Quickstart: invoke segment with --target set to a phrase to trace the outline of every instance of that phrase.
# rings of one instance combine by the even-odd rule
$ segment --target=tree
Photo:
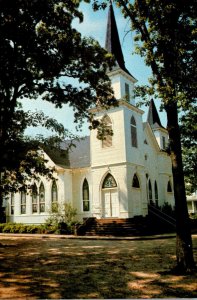
[[[75,122],[80,122],[87,117],[92,123],[93,128],[99,124],[88,113],[88,109],[99,100],[100,105],[106,106],[111,105],[114,101],[109,79],[106,74],[106,70],[113,62],[111,56],[94,40],[90,38],[83,38],[79,32],[73,27],[73,20],[77,18],[82,23],[83,16],[78,7],[83,0],[35,0],[31,1],[21,0],[0,0],[0,127],[0,172],[1,176],[0,189],[0,195],[13,187],[13,183],[20,183],[21,187],[32,174],[31,170],[44,174],[48,173],[44,166],[44,162],[37,151],[40,146],[40,141],[31,140],[24,137],[24,130],[29,125],[36,126],[40,124],[49,128],[53,128],[61,137],[65,137],[65,132],[61,125],[43,115],[38,114],[33,116],[29,113],[25,113],[20,103],[29,99],[33,101],[39,97],[44,100],[53,103],[56,107],[60,107],[64,104],[68,104],[73,107],[74,111]]]
[[[129,18],[131,25],[132,31],[135,32],[136,52],[145,58],[146,65],[150,66],[152,70],[152,78],[149,79],[150,86],[141,88],[142,94],[146,99],[147,94],[154,95],[156,99],[161,99],[163,107],[167,114],[167,128],[169,136],[169,148],[172,164],[172,168],[174,184],[174,191],[176,211],[176,221],[177,241],[176,245],[177,269],[184,272],[189,271],[194,269],[194,264],[192,244],[184,181],[182,158],[180,130],[178,120],[178,111],[187,111],[196,100],[196,84],[197,80],[196,76],[197,52],[196,42],[197,34],[196,26],[197,21],[196,10],[196,0],[190,0],[186,1],[182,0],[135,0],[131,1],[127,0],[113,0],[121,10],[125,18]],[[95,8],[98,9],[101,1],[94,1]],[[109,0],[101,3],[103,8]]]
[[[192,105],[189,110],[182,115],[180,119],[181,125],[180,123],[181,137],[182,145],[183,161],[183,165],[185,178],[186,188],[187,193],[190,194],[196,191],[197,189],[197,125],[196,121],[197,117],[197,107]]]
[[[174,184],[174,190],[176,210],[176,218],[177,244],[176,248],[177,260],[177,268],[182,271],[192,270],[194,266],[191,235],[187,207],[182,160],[181,143],[181,139],[178,118],[178,108],[185,110],[190,107],[196,98],[196,57],[197,53],[196,46],[196,39],[197,35],[196,26],[196,14],[195,1],[191,0],[187,1],[179,1],[171,0],[165,1],[141,0],[137,0],[132,4],[128,1],[121,0],[116,2],[121,6],[125,17],[129,17],[132,23],[132,27],[137,33],[135,40],[140,42],[137,50],[145,59],[146,64],[151,67],[153,76],[150,82],[158,96],[162,101],[165,110],[167,114],[167,127],[169,135],[170,151]]]

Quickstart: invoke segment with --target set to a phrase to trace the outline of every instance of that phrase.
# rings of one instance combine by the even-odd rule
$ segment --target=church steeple
[[[112,4],[112,1],[110,1],[110,3],[108,15],[107,29],[106,33],[105,48],[108,52],[113,54],[116,60],[116,62],[120,68],[130,75],[131,75],[127,69],[126,69],[123,55],[119,38],[119,36],[116,23],[114,12]]]
[[[163,127],[161,123],[157,110],[154,102],[152,98],[149,105],[149,107],[147,119],[147,121],[153,129],[155,129],[159,127],[163,128]]]

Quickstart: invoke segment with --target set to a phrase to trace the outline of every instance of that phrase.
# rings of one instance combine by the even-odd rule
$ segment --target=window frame
[[[167,185],[167,191],[168,193],[172,193],[172,186],[171,181],[169,178]]]
[[[132,114],[130,121],[131,138],[131,146],[135,148],[139,147],[138,146],[137,130],[137,124],[134,116]]]
[[[82,189],[82,206],[83,212],[89,212],[90,210],[90,200],[89,185],[87,179],[85,178],[83,182]]]
[[[26,192],[25,191],[21,191],[20,196],[20,208],[21,214],[26,214]]]
[[[13,215],[14,215],[15,201],[14,192],[11,192],[10,201],[10,214]]]
[[[158,185],[156,180],[155,179],[154,187],[155,201],[155,202],[158,207],[159,196],[158,189]]]
[[[37,185],[34,183],[32,186],[32,193],[31,197],[32,201],[32,212],[33,214],[38,213],[38,192]]]
[[[130,85],[129,84],[125,82],[125,98],[127,102],[130,102]]]
[[[102,189],[117,188],[117,183],[114,177],[111,173],[108,173],[105,177],[103,181],[102,188]]]
[[[137,174],[136,172],[133,176],[132,183],[132,188],[140,189],[140,182]]]
[[[45,212],[45,188],[43,182],[41,182],[39,188],[39,211],[40,213],[44,213]],[[42,205],[44,208],[44,209],[42,209]],[[43,194],[43,197],[40,196]],[[41,199],[43,198],[44,200]]]
[[[56,181],[57,180],[53,180],[51,188],[51,203],[57,203],[58,201],[58,189]],[[54,193],[56,195],[54,198]]]

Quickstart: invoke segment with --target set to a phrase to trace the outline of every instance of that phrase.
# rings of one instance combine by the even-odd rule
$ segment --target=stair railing
[[[176,219],[170,216],[154,206],[150,204],[149,205],[149,211],[156,216],[166,222],[173,226],[175,229],[176,225]]]

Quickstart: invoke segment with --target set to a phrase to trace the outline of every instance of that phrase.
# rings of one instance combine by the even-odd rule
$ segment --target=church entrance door
[[[119,217],[119,202],[117,189],[115,190],[110,190],[112,189],[103,191],[103,217],[109,218],[110,217]]]
[[[113,176],[109,173],[108,173],[105,178],[102,185],[102,213],[103,217],[109,218],[112,217],[118,217],[119,215],[119,204],[118,191],[117,184]]]

